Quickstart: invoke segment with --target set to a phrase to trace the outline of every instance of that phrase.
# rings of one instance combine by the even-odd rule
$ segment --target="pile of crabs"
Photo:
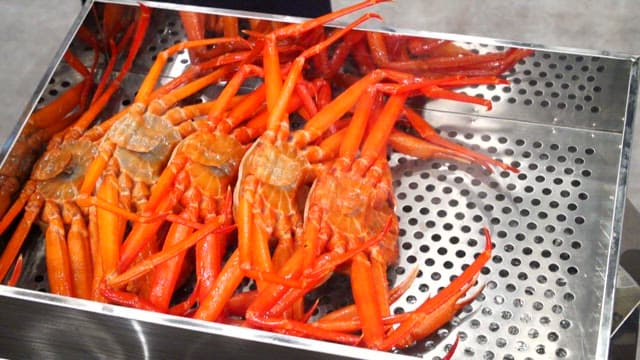
[[[98,53],[107,50],[110,56],[100,79],[95,79],[97,60],[87,69],[68,51],[64,59],[87,78],[33,116],[27,129],[34,140],[48,145],[31,170],[26,151],[18,153],[13,170],[3,176],[0,229],[9,239],[0,259],[0,279],[13,286],[19,280],[23,242],[35,222],[43,227],[49,288],[53,293],[200,319],[228,323],[382,350],[406,348],[443,326],[482,290],[467,295],[491,253],[492,243],[486,230],[486,249],[449,285],[409,313],[390,314],[390,306],[411,284],[413,276],[391,289],[386,270],[397,262],[399,231],[387,148],[420,158],[439,158],[514,171],[518,170],[443,139],[422,116],[407,105],[407,99],[447,99],[491,107],[490,101],[453,90],[464,86],[508,83],[499,76],[532,52],[518,48],[480,55],[446,41],[353,30],[359,23],[380,17],[369,12],[344,28],[329,30],[323,24],[381,1],[371,0],[293,26],[251,19],[240,32],[237,18],[183,12],[181,17],[189,39],[159,52],[130,105],[115,114],[103,114],[103,109],[128,72],[143,41],[152,11],[142,5],[132,12],[119,5],[103,5],[104,29],[99,39],[82,28],[78,35]],[[336,273],[348,273],[354,304],[312,319],[317,304],[304,303],[305,296]],[[160,86],[159,79],[169,57],[187,50],[192,62],[182,74]],[[213,86],[224,86],[216,99],[186,106],[183,101]],[[260,78],[259,86],[241,95],[240,88],[248,78]],[[191,294],[176,301],[187,279],[196,279]],[[291,118],[303,119],[303,125],[294,130],[289,127]],[[16,197],[9,193],[24,177],[26,181]],[[120,57],[125,57],[117,74],[111,71]],[[249,279],[256,285],[250,290],[240,285]],[[205,37],[206,32],[220,32],[220,37]],[[107,119],[94,125],[99,115]]]

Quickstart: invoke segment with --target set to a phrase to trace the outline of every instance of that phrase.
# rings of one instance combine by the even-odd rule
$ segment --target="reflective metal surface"
[[[401,359],[401,356],[334,344],[303,339],[240,327],[168,316],[132,309],[67,298],[0,285],[0,308],[2,312],[3,333],[0,337],[0,356],[12,359],[64,359],[77,358],[88,359],[197,359],[204,358],[227,359],[262,359],[266,358],[293,359],[342,359],[364,358],[369,359]]]
[[[39,0],[35,1],[0,1],[0,84],[0,114],[3,121],[0,122],[0,163],[4,160],[6,153],[13,144],[54,69],[84,18],[90,7],[90,1],[85,4],[78,0]],[[52,21],[54,11],[56,20]]]
[[[411,159],[397,154],[391,156],[402,231],[400,240],[401,260],[391,277],[398,283],[416,265],[421,271],[411,289],[392,307],[394,312],[410,311],[460,273],[482,249],[481,227],[487,225],[493,236],[494,252],[479,281],[487,285],[480,297],[439,332],[402,354],[434,359],[442,357],[458,332],[461,336],[458,358],[513,359],[603,358],[607,355],[623,202],[629,156],[630,127],[636,100],[636,64],[629,60],[542,51],[524,61],[508,77],[514,82],[509,86],[466,89],[467,93],[493,99],[495,106],[490,112],[481,108],[444,101],[415,104],[444,137],[517,166],[521,173],[484,174],[477,166]],[[186,357],[259,358],[265,357],[304,358],[348,357],[361,358],[399,358],[403,356],[150,313],[45,294],[47,288],[42,243],[35,235],[28,245],[26,266],[18,286],[36,291],[0,287],[0,306],[16,336],[35,346],[17,346],[13,337],[0,336],[0,355],[12,357],[55,357],[64,348],[64,357],[91,355],[108,358]],[[106,112],[126,106],[157,51],[185,37],[176,13],[156,10],[150,35],[123,88],[114,98]],[[338,284],[330,288],[320,309],[323,313],[340,305],[348,295],[344,287]],[[189,63],[185,53],[170,60],[164,79],[177,75]],[[45,94],[63,82],[74,83],[61,66]],[[481,52],[490,48],[476,43],[466,45]],[[78,333],[83,333],[82,344],[76,341]]]

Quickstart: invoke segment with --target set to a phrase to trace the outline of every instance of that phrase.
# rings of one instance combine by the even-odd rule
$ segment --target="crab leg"
[[[16,285],[19,280],[22,273],[23,263],[23,258],[22,254],[20,255],[19,255],[14,265],[13,269],[9,278],[6,282],[7,287],[8,286],[16,286]]]
[[[384,68],[389,68],[402,71],[413,72],[417,71],[426,72],[432,71],[461,69],[472,66],[483,66],[494,61],[500,61],[505,62],[509,57],[510,53],[506,52],[500,52],[478,55],[476,54],[464,56],[438,57],[432,58],[424,58],[413,60],[390,61],[385,41],[385,37],[382,33],[368,32],[367,35],[368,42],[371,50],[371,54],[377,66]]]
[[[384,337],[384,327],[381,320],[384,315],[388,315],[389,304],[387,303],[388,293],[386,286],[386,273],[380,271],[380,261],[374,257],[373,263],[362,254],[358,254],[352,259],[351,268],[352,275],[351,282],[355,301],[359,317],[363,323],[363,334],[365,343],[371,347],[377,347]],[[360,157],[352,164],[354,172],[364,175],[380,156],[394,125],[400,114],[406,100],[406,95],[392,95],[387,101],[380,115],[363,144]],[[366,123],[357,125],[364,127]],[[373,98],[373,93],[367,95]]]
[[[140,47],[150,20],[151,10],[140,3],[141,13],[137,23],[133,41],[126,59],[117,77],[110,84],[100,97],[93,100],[91,106],[67,132],[68,136],[74,137],[81,133],[92,123],[111,97],[119,87],[124,77],[132,65],[138,51]]]
[[[113,274],[111,277],[107,278],[107,284],[115,289],[125,285],[128,282],[144,275],[155,268],[156,266],[173,258],[179,254],[193,246],[211,233],[225,233],[235,229],[235,225],[225,226],[220,225],[226,221],[219,216],[207,223],[201,228],[194,232],[178,244],[153,255],[143,261],[132,266],[125,271],[117,275]]]
[[[97,208],[97,220],[99,232],[99,246],[102,263],[102,270],[103,274],[109,274],[116,270],[120,251],[120,243],[124,230],[123,224],[121,218],[115,214],[102,208]],[[102,199],[113,206],[119,204],[119,196],[117,180],[112,171],[107,171],[103,178],[102,184],[97,191],[97,197]]]
[[[67,241],[70,258],[70,266],[73,279],[73,287],[75,291],[75,295],[84,299],[91,299],[92,293],[93,266],[89,241],[89,233],[82,215],[79,208],[74,204],[70,202],[63,203],[63,218],[66,223],[71,224],[67,236]]]
[[[120,248],[120,256],[117,265],[118,274],[125,271],[135,259],[136,255],[148,240],[154,236],[162,225],[164,220],[159,220],[146,223],[136,223],[133,228],[123,243]],[[153,206],[147,206],[146,209],[152,210],[156,213],[164,213],[171,212],[181,197],[183,189],[179,188],[175,188],[171,191],[161,192],[162,196],[158,196],[158,204],[154,203]],[[164,170],[162,177],[168,178],[166,181],[171,184],[184,164],[175,164],[172,168],[171,164],[167,169],[172,169],[169,171]],[[160,184],[160,178],[157,183]],[[151,204],[150,200],[147,205]]]
[[[287,78],[278,95],[278,100],[270,110],[270,114],[268,130],[275,131],[279,129],[281,120],[285,113],[285,109],[287,102],[294,90],[303,68],[304,63],[308,58],[318,54],[330,45],[342,37],[358,25],[371,18],[376,18],[380,19],[379,15],[369,13],[362,16],[343,29],[335,32],[325,40],[306,50],[295,59],[292,67],[289,72]],[[269,105],[269,88],[267,88],[267,100]],[[265,81],[267,81],[267,69],[265,66]],[[269,42],[266,47],[269,48]]]
[[[491,171],[490,165],[491,165],[516,173],[520,172],[518,169],[502,162],[493,159],[489,157],[472,151],[462,146],[446,140],[439,136],[433,128],[420,115],[410,108],[405,108],[403,113],[405,117],[410,123],[415,130],[419,133],[421,137],[430,142],[444,148],[449,149],[475,161],[481,164],[487,170]]]
[[[209,234],[206,238],[196,244],[196,276],[199,283],[200,289],[198,298],[201,303],[208,293],[213,289],[216,279],[221,272],[222,265],[224,262],[223,258],[225,254],[228,240],[228,234]],[[215,199],[205,199],[208,205],[204,208],[215,208],[207,211],[210,215],[206,216],[206,222],[210,221],[214,214],[223,214],[226,220],[223,226],[231,226],[233,222],[232,206],[231,205],[232,198],[230,188],[227,192],[225,209],[216,209]]]
[[[21,196],[27,192],[23,192],[20,197],[24,199],[24,204],[21,200],[16,202],[3,219],[2,225],[6,224],[2,233],[15,217],[12,212],[16,207],[18,213],[24,206],[25,210],[24,215],[3,251],[0,260],[0,279],[4,278],[9,270],[25,239],[44,204],[44,200],[38,195],[32,196]]]
[[[282,93],[283,82],[279,71],[280,63],[276,43],[277,38],[293,36],[301,34],[318,27],[338,18],[358,10],[368,7],[387,0],[367,0],[339,10],[299,24],[294,24],[282,27],[266,35],[265,40],[266,44],[264,57],[265,81],[267,85],[267,102],[269,111],[274,113],[269,121],[269,129],[274,130],[278,129],[282,114],[283,105],[277,105],[281,108],[275,112],[277,102]],[[313,50],[316,54],[324,49],[319,47]],[[299,77],[296,74],[295,81]]]
[[[322,327],[328,330],[343,331],[356,331],[362,327],[358,325],[348,327],[340,327],[335,325],[344,324],[348,321],[354,320],[358,320],[357,309],[355,304],[353,304],[334,311],[322,317],[315,322],[314,321],[314,326]],[[398,300],[410,287],[418,274],[418,267],[414,267],[413,271],[399,284],[388,292],[389,296],[387,302],[391,304]]]
[[[200,40],[204,39],[205,29],[205,14],[202,14],[194,12],[180,11],[179,13],[186,35],[189,40]],[[195,64],[200,61],[200,56],[204,52],[204,48],[193,48],[188,50],[189,52],[191,62]]]
[[[303,265],[304,255],[303,251],[296,251],[287,262],[280,271],[280,276],[294,276],[302,274],[307,282],[302,289],[295,289],[279,284],[271,284],[261,291],[256,299],[247,309],[246,318],[249,323],[258,327],[305,335],[320,339],[335,341],[348,344],[354,344],[360,341],[360,337],[333,331],[327,331],[298,321],[279,318],[283,313],[305,295],[308,291],[324,282],[336,266],[356,256],[360,253],[379,241],[389,231],[390,220],[381,233],[365,242],[360,246],[344,253],[334,253],[321,257],[313,268],[305,271]]]
[[[164,68],[169,57],[182,50],[195,48],[197,47],[232,42],[245,41],[240,38],[215,38],[213,39],[207,39],[182,42],[172,46],[158,53],[155,61],[141,85],[135,98],[134,103],[148,104],[150,100],[150,96]]]
[[[397,328],[390,331],[385,339],[377,343],[376,349],[389,351],[394,348],[403,348],[411,345],[417,340],[424,338],[438,329],[451,319],[455,313],[473,301],[482,290],[482,288],[464,300],[459,300],[465,295],[475,282],[479,272],[491,255],[491,241],[485,228],[486,244],[485,249],[464,272],[434,297],[428,299],[414,311],[398,315],[387,316],[381,319],[385,326],[400,324]],[[312,324],[327,331],[333,331],[352,332],[361,329],[366,333],[366,323],[361,316],[352,317],[353,312],[346,308],[335,315],[331,314]]]
[[[166,310],[169,306],[184,260],[186,251],[177,255],[173,258],[161,264],[157,265],[152,274],[150,297],[149,298],[150,302],[160,309]],[[182,225],[173,223],[170,228],[163,246],[163,250],[168,249],[179,244],[183,239],[187,237],[193,232],[192,228]],[[191,219],[196,219],[198,210],[199,196],[195,191],[188,191],[184,194],[192,201],[188,207],[184,210],[181,216]]]
[[[51,292],[59,295],[70,296],[74,295],[73,285],[69,255],[67,244],[65,237],[64,224],[61,217],[60,212],[56,204],[50,201],[46,201],[44,205],[43,218],[49,224],[45,236],[45,240],[47,272]]]
[[[246,78],[258,76],[263,76],[263,70],[255,65],[243,65],[234,75],[232,78],[227,84],[222,92],[215,101],[208,115],[209,120],[214,128],[222,119],[223,113],[229,105],[230,101],[237,93],[240,87]],[[256,98],[261,94],[257,93]],[[253,96],[251,100],[255,99]]]
[[[236,249],[226,262],[221,271],[219,276],[215,280],[211,290],[203,294],[204,295],[197,310],[193,316],[196,319],[212,321],[216,320],[222,313],[226,305],[227,300],[232,297],[238,285],[244,277],[244,273],[240,267],[240,255],[238,250]]]
[[[380,349],[385,350],[389,350],[394,347],[405,347],[410,345],[418,339],[423,338],[439,328],[451,319],[451,318],[460,307],[456,305],[458,301],[466,292],[473,283],[482,268],[490,258],[492,246],[491,239],[488,230],[484,229],[486,244],[485,249],[467,269],[434,297],[429,299],[416,310],[409,315],[407,320],[403,321],[397,328],[390,332],[384,342],[380,345]]]
[[[133,36],[135,29],[135,24],[132,23],[127,30],[119,44],[117,46],[112,42],[109,43],[111,50],[111,56],[103,74],[94,93],[92,98],[92,102],[99,98],[102,94],[104,90],[107,85],[108,80],[111,75],[116,64],[117,59],[120,53]],[[95,61],[93,65],[98,65]]]
[[[60,114],[68,114],[77,107],[80,102],[80,95],[87,82],[92,81],[89,79],[85,79],[65,92],[50,103],[32,114],[28,122],[39,128],[47,128],[54,125],[60,119]]]

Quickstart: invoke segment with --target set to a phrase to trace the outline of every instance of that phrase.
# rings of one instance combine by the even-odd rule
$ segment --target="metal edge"
[[[25,289],[0,285],[0,297],[13,299],[19,301],[35,302],[55,307],[63,307],[75,311],[93,313],[126,320],[134,320],[142,322],[165,326],[175,327],[186,330],[226,337],[230,337],[241,340],[255,342],[276,346],[284,346],[303,351],[321,352],[329,357],[333,356],[341,358],[393,360],[412,359],[410,356],[333,343],[238,326],[181,317],[157,313],[126,307],[67,297]],[[48,314],[50,322],[55,322],[56,313]]]
[[[622,60],[632,60],[638,55],[623,52],[556,46],[547,46],[542,44],[503,39],[498,39],[480,36],[438,32],[414,29],[394,28],[388,26],[383,23],[370,21],[356,27],[355,29],[381,32],[393,34],[426,37],[465,42],[480,43],[490,45],[533,49],[561,53],[569,53],[577,55],[592,56]],[[112,3],[136,6],[140,3],[152,8],[180,11],[191,11],[212,14],[236,16],[246,18],[252,18],[294,23],[300,23],[308,18],[293,16],[227,9],[151,1],[119,0],[94,0],[103,3]],[[331,27],[345,27],[348,22],[338,20],[326,24]]]
[[[604,276],[605,287],[601,300],[602,304],[595,358],[602,359],[608,358],[609,353],[611,330],[613,318],[615,287],[619,261],[627,183],[631,161],[631,147],[633,128],[635,122],[640,115],[637,111],[639,71],[638,57],[633,60],[630,73],[628,98],[623,135],[623,140],[621,144],[621,154],[618,169],[617,183],[614,204],[614,213],[613,222],[610,230],[611,238]],[[611,298],[607,302],[607,295]]]
[[[33,93],[26,107],[23,111],[16,123],[17,124],[9,134],[5,142],[0,149],[0,168],[4,165],[8,158],[9,154],[19,137],[31,114],[35,108],[38,100],[44,92],[48,83],[53,75],[65,52],[74,38],[78,30],[84,21],[93,4],[93,0],[89,0],[84,2],[80,11],[76,17],[69,30],[42,77],[35,88]]]

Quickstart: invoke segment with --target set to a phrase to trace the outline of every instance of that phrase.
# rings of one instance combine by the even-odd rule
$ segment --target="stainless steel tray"
[[[392,277],[400,282],[415,265],[421,270],[412,287],[391,309],[395,312],[410,311],[461,272],[482,249],[480,229],[488,224],[495,245],[492,259],[483,270],[479,281],[487,285],[481,296],[432,337],[399,354],[384,353],[252,330],[162,315],[40,293],[47,290],[42,242],[35,232],[28,245],[25,269],[17,289],[0,286],[0,307],[6,327],[13,335],[0,336],[0,355],[25,357],[60,354],[99,357],[175,357],[208,356],[260,358],[265,357],[308,358],[406,358],[412,354],[435,360],[444,355],[457,333],[462,336],[456,358],[482,359],[576,359],[607,357],[631,131],[637,97],[637,63],[632,58],[563,53],[538,49],[535,55],[520,62],[509,76],[512,85],[468,88],[467,93],[492,99],[495,108],[490,112],[475,106],[444,101],[428,102],[423,113],[444,137],[508,162],[522,170],[518,175],[506,172],[487,174],[477,167],[439,161],[416,160],[397,154],[391,155],[401,228],[401,260]],[[177,13],[170,10],[156,10],[142,51],[121,91],[117,93],[106,112],[113,112],[128,104],[156,51],[185,38]],[[80,80],[62,63],[53,75],[40,103],[46,103],[63,86],[69,86]],[[322,313],[342,303],[348,291],[338,285],[327,294],[327,301],[319,308]],[[179,74],[189,61],[186,52],[173,58],[165,72],[165,80]],[[481,53],[494,47],[464,43]]]

